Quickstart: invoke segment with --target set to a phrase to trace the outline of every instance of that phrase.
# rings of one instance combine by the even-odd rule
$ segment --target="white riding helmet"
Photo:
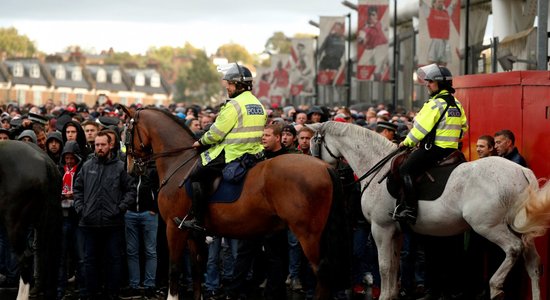
[[[418,68],[417,73],[418,78],[422,81],[426,81],[428,80],[441,82],[439,81],[452,81],[452,74],[447,68],[443,66],[439,66],[434,63],[434,64],[427,65],[422,67]]]

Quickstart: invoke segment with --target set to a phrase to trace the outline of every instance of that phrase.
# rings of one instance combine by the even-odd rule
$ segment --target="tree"
[[[221,89],[220,78],[213,63],[209,59],[204,50],[198,49],[193,47],[189,44],[185,48],[181,49],[180,55],[184,55],[193,58],[190,65],[181,65],[177,73],[177,78],[175,83],[176,91],[174,97],[177,102],[185,101],[193,103],[208,104],[211,98],[219,93]]]
[[[245,64],[253,64],[254,60],[251,54],[244,47],[239,44],[233,43],[228,43],[230,44],[225,44],[219,47],[216,52],[216,56],[227,58],[229,62],[239,62]]]
[[[0,28],[0,49],[6,52],[7,57],[28,57],[33,56],[37,53],[37,49],[33,41],[32,41],[25,35],[20,35],[14,27],[8,28]]]
[[[128,52],[113,52],[109,57],[105,59],[105,64],[113,64],[126,66],[130,65],[134,65],[137,67],[144,67],[145,63],[146,57],[143,56],[138,54],[137,55],[133,55]]]
[[[282,32],[274,32],[272,36],[268,39],[265,45],[265,50],[269,53],[275,54],[276,53],[290,53],[291,46],[291,42],[289,38]]]

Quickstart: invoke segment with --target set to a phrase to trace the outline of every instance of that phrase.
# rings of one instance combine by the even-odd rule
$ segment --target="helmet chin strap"
[[[229,95],[230,98],[234,98],[238,96],[247,90],[243,88],[239,88],[237,89],[236,89],[234,93],[231,95]]]

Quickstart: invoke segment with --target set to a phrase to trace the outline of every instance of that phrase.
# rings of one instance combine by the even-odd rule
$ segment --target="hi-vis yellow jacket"
[[[441,97],[444,95],[450,95],[447,90],[442,90],[427,101],[415,118],[414,125],[403,142],[405,146],[413,147],[425,138],[435,125],[446,108],[448,103]],[[463,134],[468,128],[467,120],[462,106],[459,101],[455,98],[456,106],[449,107],[445,115],[441,120],[436,130],[435,145],[442,148],[449,148],[458,149],[458,143]]]
[[[238,158],[246,153],[255,154],[263,151],[263,146],[261,142],[262,133],[267,120],[267,113],[263,106],[255,96],[250,91],[245,91],[235,98],[229,101],[222,107],[218,116],[207,132],[200,138],[200,144],[212,146],[201,154],[202,164],[205,165],[215,158],[225,149],[225,162],[228,163]]]

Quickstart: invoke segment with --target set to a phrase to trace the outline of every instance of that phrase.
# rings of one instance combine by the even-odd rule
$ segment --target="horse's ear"
[[[133,118],[133,112],[132,112],[125,106],[121,104],[116,104],[116,107],[123,110],[125,113],[129,118]]]
[[[315,123],[311,124],[305,124],[305,126],[311,129],[315,132],[319,131],[323,124],[324,123]]]

